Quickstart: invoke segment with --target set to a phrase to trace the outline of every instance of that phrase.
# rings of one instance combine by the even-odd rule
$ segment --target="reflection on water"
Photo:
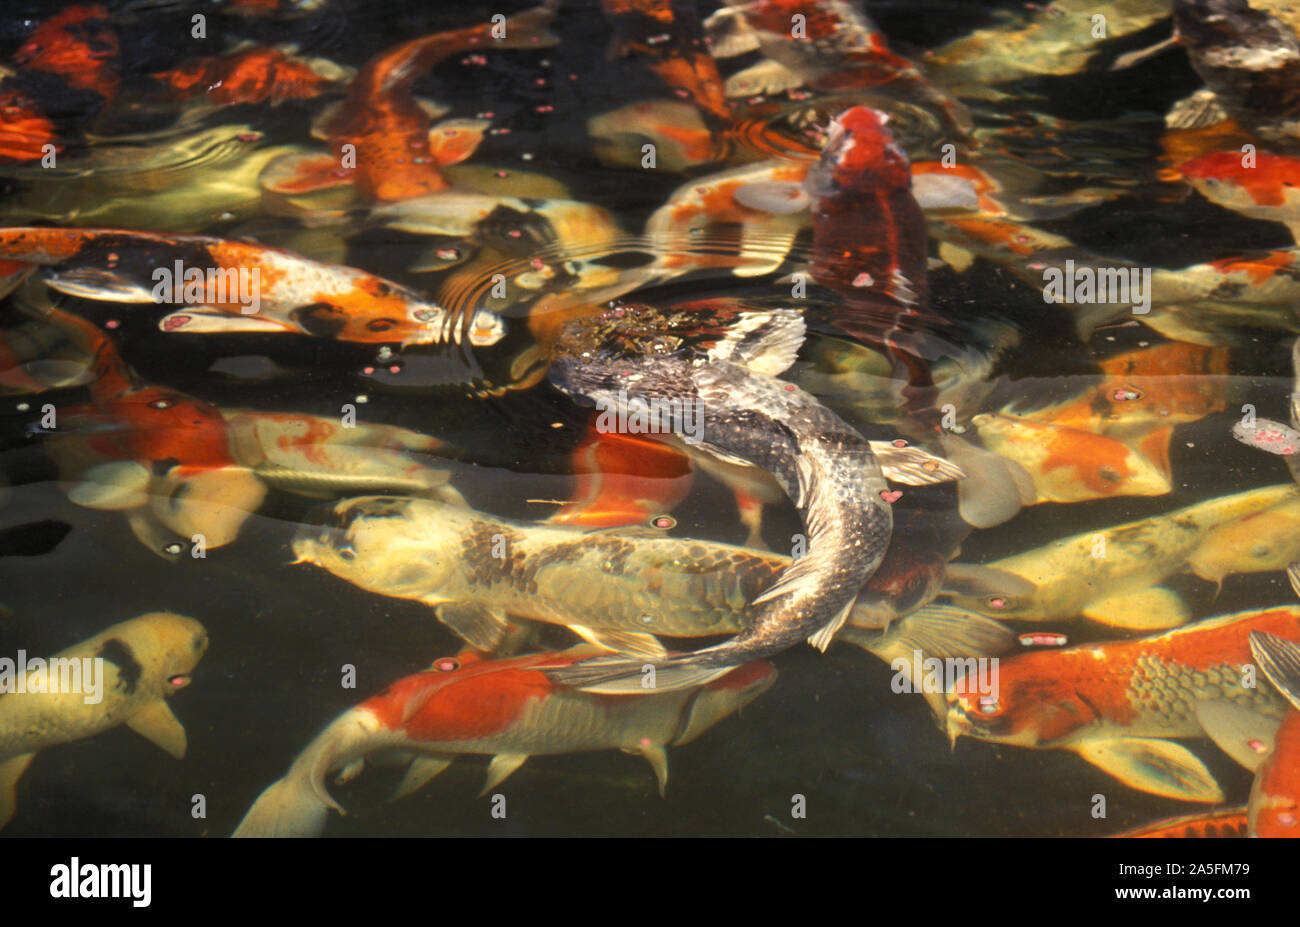
[[[1290,32],[1200,34],[1193,3],[1165,3],[903,4],[731,3],[577,1],[485,8],[229,2],[216,6],[26,3],[2,14],[0,116],[0,686],[0,814],[6,834],[378,834],[1109,835],[1175,816],[1245,806],[1252,793],[1277,795],[1282,812],[1249,811],[1259,833],[1289,830],[1283,726],[1297,723],[1285,669],[1256,673],[1250,630],[1300,642],[1300,607],[1285,571],[1299,556],[1293,359],[1298,168],[1286,82],[1246,95],[1253,74],[1208,64],[1212,40],[1257,51]],[[672,654],[721,644],[775,615],[792,586],[823,616],[786,642],[679,685]],[[103,700],[16,690],[21,654],[85,658],[103,674]],[[552,670],[615,655],[634,668],[626,694],[588,691]],[[834,619],[825,653],[800,642]],[[1137,56],[1178,28],[1184,47]]]

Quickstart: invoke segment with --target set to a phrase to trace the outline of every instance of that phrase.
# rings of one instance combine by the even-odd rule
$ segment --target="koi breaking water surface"
[[[548,0],[540,6],[287,0],[20,2],[0,12],[0,820],[5,835],[1300,835],[1300,249],[1300,17],[1275,0],[1060,0],[1049,5],[935,0]]]

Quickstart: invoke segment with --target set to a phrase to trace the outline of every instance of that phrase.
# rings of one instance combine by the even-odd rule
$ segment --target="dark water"
[[[461,644],[421,603],[369,594],[314,567],[291,564],[290,540],[316,501],[273,490],[230,546],[170,563],[135,540],[120,512],[92,510],[70,503],[32,425],[34,405],[83,401],[72,387],[44,395],[0,397],[0,459],[10,486],[0,511],[0,653],[53,653],[138,613],[163,609],[201,619],[213,641],[190,686],[171,702],[189,735],[189,755],[177,762],[123,727],[40,753],[20,784],[18,810],[5,835],[223,835],[231,832],[253,800],[332,717]],[[339,792],[352,813],[329,821],[331,835],[780,835],[1101,835],[1198,808],[1126,788],[1068,752],[1031,750],[961,739],[953,749],[921,698],[892,694],[889,666],[841,642],[823,656],[804,646],[778,656],[776,687],[692,744],[671,749],[667,797],[657,797],[653,775],[640,759],[613,751],[533,758],[501,787],[510,804],[505,820],[491,818],[489,798],[476,798],[487,760],[466,756],[414,796],[390,805],[382,800],[396,780],[381,771]],[[474,508],[527,521],[551,510],[525,500],[566,497],[570,454],[582,438],[585,415],[547,385],[490,398],[466,394],[411,353],[401,374],[366,376],[375,348],[286,335],[164,335],[151,308],[60,298],[58,304],[98,324],[119,321],[113,341],[140,378],[230,408],[337,416],[340,405],[365,394],[359,418],[435,435],[466,450],[451,466],[453,483]],[[1283,226],[1241,218],[1194,196],[1169,197],[1153,176],[1165,111],[1201,83],[1177,50],[1127,73],[1085,72],[1012,81],[999,102],[969,100],[977,128],[1023,127],[986,143],[1043,170],[1056,190],[1099,185],[1121,191],[1108,203],[1032,224],[1096,253],[1168,269],[1290,241]],[[605,206],[633,231],[686,179],[683,174],[604,167],[593,155],[584,122],[612,106],[665,95],[660,83],[633,59],[605,57],[608,31],[595,2],[571,2],[558,15],[556,48],[488,54],[480,67],[448,59],[414,88],[464,118],[486,111],[510,134],[487,136],[469,163],[552,176],[576,199]],[[1167,512],[1213,496],[1289,481],[1282,462],[1232,441],[1227,433],[1247,401],[1263,416],[1285,421],[1291,380],[1288,334],[1261,328],[1232,333],[1224,408],[1174,431],[1171,493],[1029,507],[1008,523],[969,535],[960,560],[981,564],[1062,537]],[[1080,342],[1066,313],[992,261],[979,261],[963,275],[941,267],[929,276],[933,302],[977,346],[995,320],[1022,338],[995,366],[996,402],[1039,404],[1079,395],[1101,358],[1162,340],[1149,329],[1115,328]],[[296,43],[302,52],[356,68],[377,52],[411,36],[462,26],[499,10],[471,4],[338,4],[313,15],[277,22],[210,13],[210,37],[200,50],[182,42],[191,9],[146,9],[120,31],[124,77],[163,71],[190,54],[217,54],[235,39]],[[105,221],[42,208],[31,169],[11,170],[0,223],[119,226],[256,239],[309,253],[313,240],[333,258],[436,295],[442,277],[409,272],[411,255],[428,247],[416,236],[345,222],[314,233],[306,223],[247,206],[233,212],[190,209],[183,187],[214,168],[201,165],[135,222],[130,199]],[[1018,3],[866,3],[895,50],[916,56],[1021,9]],[[320,100],[220,109],[200,120],[201,127],[246,126],[262,136],[256,146],[307,145]],[[1292,601],[1283,573],[1230,576],[1216,596],[1211,584],[1184,576],[1197,618]],[[675,511],[677,535],[740,543],[745,536],[725,487],[703,477]],[[6,58],[57,4],[11,4],[0,17],[0,52]],[[645,296],[757,294],[760,284],[716,273],[669,284]],[[1245,801],[1251,777],[1205,741],[1191,743],[1234,803]],[[271,357],[278,372],[242,381],[212,370],[222,358]],[[163,132],[176,112],[118,112],[117,135]],[[951,513],[957,500],[951,486],[907,491],[915,512]],[[769,510],[764,537],[775,550],[800,526],[792,505]],[[1107,56],[1151,44],[1167,35],[1167,20],[1105,45]],[[82,211],[121,194],[92,174],[79,180]],[[1077,640],[1121,638],[1124,632],[1079,622],[1059,624]],[[1039,126],[1044,117],[1062,121],[1047,155]],[[509,361],[489,351],[481,360],[490,377]],[[355,690],[338,684],[344,664],[356,666]],[[522,309],[510,317],[510,346],[519,344]],[[1109,800],[1105,821],[1090,814],[1098,792]],[[195,795],[207,799],[206,819],[190,815]],[[807,817],[790,816],[795,795],[806,797]],[[172,142],[161,136],[144,147],[163,153]],[[909,151],[915,161],[935,155],[919,145]],[[793,378],[815,363],[805,351]],[[24,319],[5,305],[5,326]]]

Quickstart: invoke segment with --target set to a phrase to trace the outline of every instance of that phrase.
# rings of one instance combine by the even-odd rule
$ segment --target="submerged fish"
[[[30,674],[26,680],[27,691],[13,691],[14,678],[6,679],[7,694],[0,696],[0,829],[10,821],[15,809],[17,783],[38,752],[49,747],[90,737],[124,724],[179,759],[186,753],[186,733],[164,700],[191,682],[190,676],[208,647],[208,636],[202,625],[193,619],[167,612],[152,612],[115,625],[51,658],[40,678],[43,690],[35,690],[36,678]],[[91,681],[82,674],[83,661],[98,660],[96,672],[100,700],[91,702]],[[68,683],[80,680],[69,692]]]
[[[482,795],[496,787],[531,756],[614,749],[640,754],[652,764],[662,795],[668,778],[666,747],[690,742],[771,687],[777,671],[762,660],[735,669],[704,686],[670,692],[645,692],[610,698],[556,686],[540,669],[573,663],[590,652],[581,648],[487,662],[469,652],[435,661],[431,669],[397,681],[389,689],[339,716],[299,755],[287,775],[266,789],[254,802],[233,836],[316,836],[324,830],[329,810],[344,811],[328,792],[325,777],[339,768],[351,779],[366,757],[380,751],[411,756],[411,762],[394,798],[409,795],[447,767],[459,754],[493,755]]]
[[[1250,636],[1250,647],[1257,663],[1269,680],[1289,702],[1290,708],[1274,736],[1272,749],[1258,768],[1248,806],[1249,835],[1263,837],[1300,837],[1300,644],[1262,631],[1253,631]]]
[[[673,537],[649,527],[592,531],[557,525],[520,523],[429,500],[391,497],[362,497],[337,502],[320,527],[305,525],[292,542],[297,562],[311,562],[368,591],[422,602],[436,608],[439,618],[472,646],[485,652],[497,649],[507,632],[510,616],[556,624],[605,649],[660,658],[666,654],[656,636],[697,637],[741,632],[751,625],[756,610],[750,605],[791,566],[792,557],[715,542]],[[861,590],[846,623],[866,632],[882,629],[897,617],[924,606],[937,592],[944,558],[930,571],[931,561],[902,545]],[[973,630],[991,627],[967,612]],[[875,639],[868,634],[854,641],[860,644]]]
[[[399,201],[447,190],[450,185],[438,167],[469,156],[463,145],[453,145],[441,159],[435,149],[442,141],[430,133],[430,112],[411,92],[415,81],[438,63],[455,54],[476,49],[509,48],[543,48],[556,42],[546,30],[558,7],[554,0],[500,23],[488,23],[411,39],[384,51],[365,63],[351,82],[346,99],[323,112],[315,131],[329,142],[332,153],[283,166],[271,185],[282,193],[352,183],[366,203]]]
[[[891,491],[866,439],[798,387],[775,377],[791,364],[805,333],[802,317],[794,311],[725,314],[667,313],[649,307],[616,305],[599,316],[575,322],[564,332],[549,373],[552,384],[577,400],[610,409],[625,407],[632,395],[647,404],[676,401],[700,412],[698,434],[683,435],[681,421],[665,423],[680,437],[695,442],[696,449],[729,462],[754,465],[776,477],[801,512],[808,536],[806,552],[752,603],[761,606],[751,626],[726,643],[658,661],[656,686],[674,688],[712,678],[725,668],[785,650],[806,638],[823,651],[844,623],[857,595],[885,556],[892,526]],[[556,680],[596,691],[623,691],[638,685],[642,664],[617,657],[598,658],[556,671]]]
[[[1174,627],[1190,619],[1190,610],[1180,595],[1158,584],[1186,568],[1186,563],[1213,528],[1285,502],[1296,496],[1295,487],[1285,485],[1264,488],[1208,500],[1160,516],[1069,536],[1034,550],[1008,557],[983,566],[954,563],[948,567],[944,590],[954,604],[990,616],[1014,620],[1059,621],[1083,617],[1119,627],[1150,629]]]
[[[1206,736],[1199,716],[1207,704],[1227,704],[1280,720],[1286,703],[1268,687],[1255,685],[1245,669],[1252,659],[1249,638],[1252,631],[1267,631],[1291,640],[1300,639],[1300,609],[1283,607],[1241,612],[1207,620],[1161,635],[1130,641],[1088,644],[1056,650],[1028,652],[1002,661],[997,674],[997,694],[990,699],[975,692],[949,695],[947,726],[953,740],[963,735],[998,743],[1044,749],[1069,749],[1133,788],[1181,800],[1223,802],[1222,792],[1204,765],[1192,752],[1167,740]]]
[[[0,258],[57,267],[45,280],[55,290],[84,298],[129,303],[170,303],[179,292],[188,305],[161,318],[159,328],[168,332],[289,332],[370,344],[403,344],[460,342],[462,327],[452,325],[444,310],[405,287],[353,268],[320,263],[276,248],[203,236],[159,235],[124,230],[32,228],[0,228]],[[499,332],[486,336],[490,344],[504,335]]]
[[[1244,807],[1239,806],[1207,813],[1183,816],[1162,820],[1114,835],[1120,838],[1238,838],[1247,836],[1247,813]]]
[[[1284,224],[1295,238],[1300,226],[1300,190],[1295,189],[1300,181],[1300,159],[1257,150],[1248,155],[1238,151],[1219,151],[1206,154],[1179,165],[1178,169],[1191,185],[1208,200],[1247,217]],[[1297,77],[1300,77],[1300,59],[1297,59]]]

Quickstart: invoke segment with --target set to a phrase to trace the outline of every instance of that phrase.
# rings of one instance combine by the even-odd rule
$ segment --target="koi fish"
[[[40,678],[47,691],[33,691],[35,678],[27,679],[27,691],[13,691],[14,679],[6,680],[7,693],[0,697],[0,828],[5,827],[15,812],[17,783],[39,751],[90,737],[124,724],[178,759],[186,753],[186,733],[165,700],[191,682],[191,675],[209,645],[204,627],[193,619],[167,612],[152,612],[115,625],[51,658]],[[100,701],[88,702],[90,683],[79,671],[86,665],[97,666]]]
[[[929,311],[926,272],[928,238],[924,216],[911,190],[911,171],[907,157],[895,143],[876,112],[857,105],[831,122],[822,156],[805,178],[805,188],[812,198],[813,240],[810,274],[816,282],[840,294],[844,304],[831,314],[831,324],[854,340],[881,351],[893,363],[895,376],[904,380],[903,403],[910,415],[923,417],[930,429],[938,430],[935,390],[928,359],[942,355],[925,329],[943,326],[943,320]]]
[[[1204,765],[1192,752],[1167,740],[1206,736],[1198,716],[1204,705],[1230,703],[1268,718],[1282,718],[1286,702],[1268,687],[1243,685],[1245,667],[1251,662],[1250,632],[1267,631],[1288,639],[1300,639],[1300,609],[1281,607],[1241,612],[1203,621],[1162,635],[1130,641],[1090,644],[1050,651],[1030,651],[1000,662],[997,695],[988,698],[976,692],[948,694],[947,726],[952,741],[963,735],[988,741],[1039,749],[1068,749],[1132,788],[1184,801],[1221,802],[1224,795]]]
[[[609,167],[640,168],[646,156],[645,143],[653,145],[656,169],[677,173],[722,159],[725,153],[725,145],[708,125],[696,105],[676,100],[648,100],[626,105],[591,117],[586,126],[596,158]]]
[[[575,482],[574,498],[547,519],[553,524],[603,528],[648,524],[651,519],[671,511],[690,491],[694,468],[689,456],[663,443],[641,435],[605,433],[593,428],[589,437],[573,454]]]
[[[303,526],[292,544],[297,563],[311,563],[368,591],[423,602],[435,608],[440,620],[478,650],[495,651],[505,636],[511,616],[560,625],[602,649],[662,658],[666,652],[654,636],[694,637],[743,632],[752,622],[751,604],[792,565],[792,557],[732,545],[672,537],[646,526],[587,531],[564,525],[519,523],[427,499],[371,496],[343,500],[318,517],[324,524]],[[864,587],[846,620],[861,629],[878,630],[928,603],[939,590],[945,558],[901,543]]]
[[[1238,838],[1247,836],[1248,827],[1246,807],[1239,806],[1207,813],[1175,817],[1129,830],[1113,836],[1121,838]]]
[[[800,230],[807,225],[807,217],[798,215],[811,201],[801,188],[808,169],[808,164],[769,160],[698,178],[677,188],[646,223],[645,234],[659,254],[656,267],[674,275],[708,267],[726,267],[739,277],[766,275],[783,264]],[[724,223],[741,226],[739,241],[715,254],[693,253],[689,246],[699,243],[699,234]]]
[[[1065,537],[1040,548],[999,560],[985,567],[958,563],[948,564],[944,592],[956,606],[999,618],[1030,621],[1066,621],[1080,616],[1118,627],[1152,629],[1174,627],[1188,620],[1191,611],[1180,596],[1159,584],[1181,570],[1213,528],[1288,501],[1297,494],[1291,486],[1282,485],[1211,499],[1156,517]]]
[[[1250,647],[1257,663],[1269,680],[1287,700],[1290,708],[1274,736],[1272,749],[1258,768],[1248,806],[1249,835],[1263,837],[1300,837],[1300,644],[1262,631],[1253,631],[1250,636]]]
[[[1179,165],[1178,170],[1199,193],[1212,202],[1246,217],[1285,224],[1294,238],[1300,228],[1300,192],[1295,189],[1300,180],[1300,160],[1260,150],[1248,156],[1238,150],[1211,152]],[[1297,73],[1300,77],[1300,57],[1297,57]]]
[[[446,768],[459,754],[493,755],[482,794],[492,791],[531,756],[613,749],[643,755],[653,767],[662,796],[668,780],[666,747],[690,742],[758,697],[774,683],[777,671],[767,662],[757,661],[738,668],[702,687],[610,698],[557,687],[540,669],[577,662],[590,651],[581,647],[558,653],[545,653],[488,662],[470,652],[435,661],[429,670],[409,676],[336,718],[301,753],[286,776],[267,788],[256,800],[235,831],[234,836],[316,836],[324,830],[329,810],[344,811],[327,790],[325,778],[339,768],[347,779],[359,773],[365,758],[379,751],[395,751],[413,757],[394,799],[413,793]]]
[[[443,309],[402,286],[350,267],[320,263],[280,249],[202,236],[163,236],[123,230],[34,228],[0,228],[0,258],[56,267],[45,279],[54,290],[83,298],[130,303],[166,302],[182,288],[188,306],[163,316],[158,327],[165,332],[291,332],[367,344],[409,344],[460,341],[461,328],[452,326]],[[168,285],[159,282],[160,269],[170,276],[179,262],[184,272]],[[256,271],[258,286],[246,288]]]
[[[79,128],[115,97],[119,87],[117,35],[110,26],[108,9],[98,4],[73,4],[39,25],[14,54],[13,61],[21,69],[0,83],[0,162],[23,163],[41,160],[52,150],[60,154],[79,137]],[[52,80],[62,88],[55,93],[48,82]]]
[[[1018,465],[1029,474],[1037,502],[1072,502],[1119,496],[1153,496],[1166,494],[1172,490],[1168,461],[1168,445],[1173,427],[1154,432],[1131,444],[1087,431],[1042,422],[1032,418],[995,413],[985,413],[971,418],[984,447]]]
[[[166,86],[171,97],[178,100],[188,100],[198,97],[209,103],[220,106],[269,103],[274,107],[286,100],[312,99],[327,92],[346,76],[342,69],[320,59],[301,59],[293,46],[275,47],[253,45],[226,55],[191,59],[172,69],[152,74],[153,78]]]
[[[729,58],[757,49],[766,59],[727,78],[726,96],[739,97],[777,93],[806,85],[822,91],[881,90],[912,100],[943,120],[948,130],[964,137],[970,116],[944,92],[931,84],[911,61],[891,51],[885,39],[858,3],[848,0],[727,0],[727,5],[709,17],[705,26],[712,32],[714,55]]]
[[[1238,441],[1261,450],[1283,457],[1294,479],[1300,484],[1300,338],[1292,346],[1293,386],[1289,408],[1290,426],[1273,420],[1257,418],[1240,421],[1232,427],[1232,435]]]
[[[753,464],[775,476],[800,510],[808,537],[807,551],[752,603],[760,606],[751,626],[727,642],[656,663],[656,686],[677,688],[713,678],[730,667],[785,650],[806,639],[823,651],[846,620],[856,595],[882,562],[892,527],[891,491],[866,439],[797,386],[775,378],[792,363],[805,334],[802,316],[794,311],[719,313],[715,319],[692,311],[671,313],[644,307],[617,304],[601,315],[569,323],[558,345],[548,376],[557,388],[581,402],[615,409],[621,390],[649,402],[675,399],[709,411],[701,423],[698,448],[728,462]],[[594,691],[628,691],[642,664],[620,657],[592,659],[553,671],[558,682]],[[679,421],[670,425],[681,436]]]
[[[439,169],[440,157],[435,150],[440,140],[430,136],[430,114],[411,93],[414,82],[441,61],[457,53],[480,48],[530,49],[551,46],[557,41],[546,29],[558,6],[557,0],[547,0],[544,4],[504,21],[504,36],[496,37],[497,24],[489,23],[415,38],[382,52],[363,65],[350,85],[346,99],[323,112],[314,131],[329,142],[331,154],[282,169],[298,175],[297,180],[278,177],[272,187],[282,192],[290,186],[299,191],[351,182],[365,203],[397,201],[444,191],[450,186]],[[454,144],[440,162],[451,163],[469,156],[462,145]],[[457,132],[455,142],[464,140]]]
[[[1300,558],[1300,497],[1285,500],[1269,508],[1223,524],[1211,530],[1188,558],[1188,565],[1194,574],[1206,580],[1220,585],[1227,575],[1262,572],[1281,571]]]
[[[717,66],[704,40],[703,28],[697,11],[691,3],[674,3],[670,0],[601,0],[601,7],[616,36],[610,52],[620,56],[635,56],[646,60],[648,68],[679,97],[689,100],[711,119],[729,121],[731,114]]]

